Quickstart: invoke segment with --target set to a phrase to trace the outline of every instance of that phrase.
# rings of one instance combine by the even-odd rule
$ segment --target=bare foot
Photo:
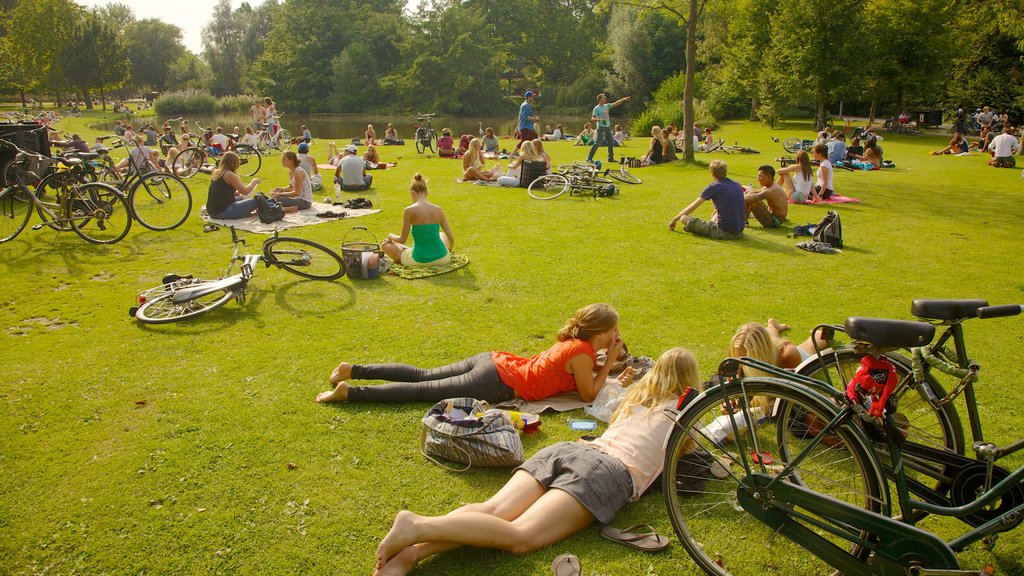
[[[341,381],[351,379],[352,369],[352,364],[345,362],[341,362],[332,372],[329,381],[332,384],[337,384]]]
[[[382,540],[377,548],[376,567],[383,568],[387,562],[408,546],[417,543],[414,535],[416,515],[409,511],[403,510],[398,513],[389,532]]]
[[[374,572],[373,576],[404,576],[419,562],[419,549],[415,546],[407,546],[389,560],[381,567]]]
[[[790,329],[790,325],[781,323],[774,318],[770,318],[767,320],[767,324],[775,329],[780,334]]]
[[[322,392],[316,396],[316,401],[321,403],[340,402],[347,401],[348,390],[349,386],[345,381],[340,381],[333,390]]]

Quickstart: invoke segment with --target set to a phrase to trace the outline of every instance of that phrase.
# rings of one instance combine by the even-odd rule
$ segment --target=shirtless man
[[[779,184],[775,182],[775,169],[769,165],[765,165],[758,168],[758,181],[761,186],[759,190],[749,190],[745,192],[744,198],[748,216],[752,214],[764,228],[778,228],[788,217],[788,199],[786,193]]]
[[[262,129],[262,124],[264,120],[265,110],[263,105],[261,102],[257,101],[249,110],[253,123],[253,127],[254,131],[258,131]]]

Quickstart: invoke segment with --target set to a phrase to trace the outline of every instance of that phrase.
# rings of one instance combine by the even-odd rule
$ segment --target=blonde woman
[[[539,162],[544,160],[536,151],[536,148],[532,139],[521,143],[520,155],[514,161],[509,164],[509,169],[506,175],[498,177],[497,181],[501,186],[508,187],[514,187],[519,185],[520,179],[520,173],[524,162]]]
[[[533,142],[535,151],[538,156],[541,160],[545,162],[546,169],[546,173],[550,173],[552,166],[552,161],[549,154],[545,151],[543,143],[541,139],[534,139]]]
[[[608,358],[617,358],[623,346],[618,330],[618,313],[608,304],[592,304],[576,311],[558,333],[556,344],[531,358],[522,358],[506,352],[485,352],[453,364],[433,369],[424,369],[402,364],[355,365],[342,361],[328,379],[336,387],[317,396],[319,402],[349,401],[382,403],[433,402],[456,397],[470,397],[496,403],[519,397],[525,400],[538,400],[566,392],[577,392],[584,402],[592,402],[606,381],[612,363],[606,363],[594,373],[596,350],[607,349]],[[350,386],[346,381],[351,379],[366,380],[390,380],[386,384],[371,386]]]
[[[651,128],[651,139],[648,151],[641,160],[647,164],[658,164],[663,162],[665,151],[667,144],[664,138],[662,129],[656,125]]]
[[[403,215],[402,235],[389,234],[382,247],[386,254],[393,260],[405,266],[439,266],[447,264],[450,259],[450,252],[454,243],[454,238],[445,214],[441,207],[429,201],[427,183],[421,174],[416,173],[410,187],[410,194],[413,204],[405,208]],[[406,246],[410,233],[415,241],[413,248]]]
[[[805,203],[810,194],[811,188],[814,181],[814,173],[811,167],[809,156],[805,150],[800,150],[796,156],[796,163],[782,168],[777,171],[777,183],[782,186],[791,202],[800,204]]]
[[[367,128],[364,134],[366,141],[366,145],[377,145],[378,143],[376,140],[376,133],[374,128],[372,124],[368,124]]]
[[[819,349],[824,349],[828,344],[819,332],[797,345],[780,335],[789,330],[790,326],[770,317],[765,325],[754,321],[741,326],[730,341],[729,357],[747,356],[784,369],[795,368],[806,359],[815,354],[815,343]],[[747,371],[755,373],[747,375],[765,375],[764,373],[747,367]]]
[[[649,373],[630,387],[605,433],[593,441],[561,442],[542,449],[517,469],[505,486],[486,502],[465,505],[444,516],[430,517],[403,511],[398,513],[391,529],[378,546],[375,575],[403,575],[428,556],[465,545],[501,549],[511,554],[522,555],[554,544],[584,529],[594,522],[609,523],[627,502],[636,501],[661,473],[664,457],[664,441],[673,426],[673,420],[664,413],[688,387],[697,388],[699,380],[697,363],[692,353],[682,348],[674,348],[662,354]]]
[[[485,165],[483,159],[482,144],[481,140],[477,138],[473,138],[469,143],[469,147],[466,153],[463,157],[463,163],[464,171],[463,180],[468,181],[495,181],[501,173],[497,165],[492,170],[485,170]]]
[[[240,164],[240,159],[236,153],[229,151],[224,154],[217,168],[212,174],[208,192],[207,211],[211,217],[222,219],[235,219],[248,217],[256,208],[256,200],[248,197],[260,182],[259,178],[252,179],[248,185],[243,185],[237,171]]]

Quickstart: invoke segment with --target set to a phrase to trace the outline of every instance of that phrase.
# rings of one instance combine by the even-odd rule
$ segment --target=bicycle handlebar
[[[977,309],[977,314],[978,318],[982,319],[1002,317],[1013,316],[1021,314],[1024,310],[1024,305],[1010,304],[1005,305],[997,305],[981,307]]]

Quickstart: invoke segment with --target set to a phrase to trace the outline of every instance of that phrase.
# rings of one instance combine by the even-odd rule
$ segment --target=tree
[[[245,3],[236,11],[232,10],[230,0],[218,0],[213,9],[213,16],[210,22],[202,31],[203,55],[213,73],[212,92],[217,95],[241,93],[241,82],[244,65],[242,57],[242,42],[245,31],[245,21],[252,9]]]
[[[83,9],[69,0],[34,0],[18,4],[10,13],[8,49],[12,58],[6,63],[10,68],[10,86],[20,93],[23,107],[26,103],[26,93],[43,87],[60,88],[62,83],[58,67],[58,53],[72,23],[83,13]]]
[[[131,63],[131,84],[138,88],[148,88],[158,91],[164,91],[167,87],[171,67],[186,51],[182,41],[182,32],[179,27],[153,19],[146,19],[130,23],[124,30],[124,38]]]
[[[63,42],[58,53],[59,59],[59,73],[62,79],[79,90],[88,108],[92,109],[92,98],[89,92],[94,88],[102,90],[123,85],[128,75],[128,63],[127,52],[117,32],[96,15],[91,13],[85,13],[76,21]]]
[[[635,6],[612,6],[608,27],[608,42],[612,51],[611,59],[612,70],[608,72],[609,90],[617,94],[629,94],[639,103],[648,100],[653,92],[663,81],[682,69],[682,61],[668,56],[682,51],[685,44],[685,33],[678,23],[661,12],[649,12],[641,18]]]
[[[198,56],[190,52],[186,51],[174,62],[169,66],[167,82],[176,89],[208,90],[212,80],[212,73],[208,65]]]

